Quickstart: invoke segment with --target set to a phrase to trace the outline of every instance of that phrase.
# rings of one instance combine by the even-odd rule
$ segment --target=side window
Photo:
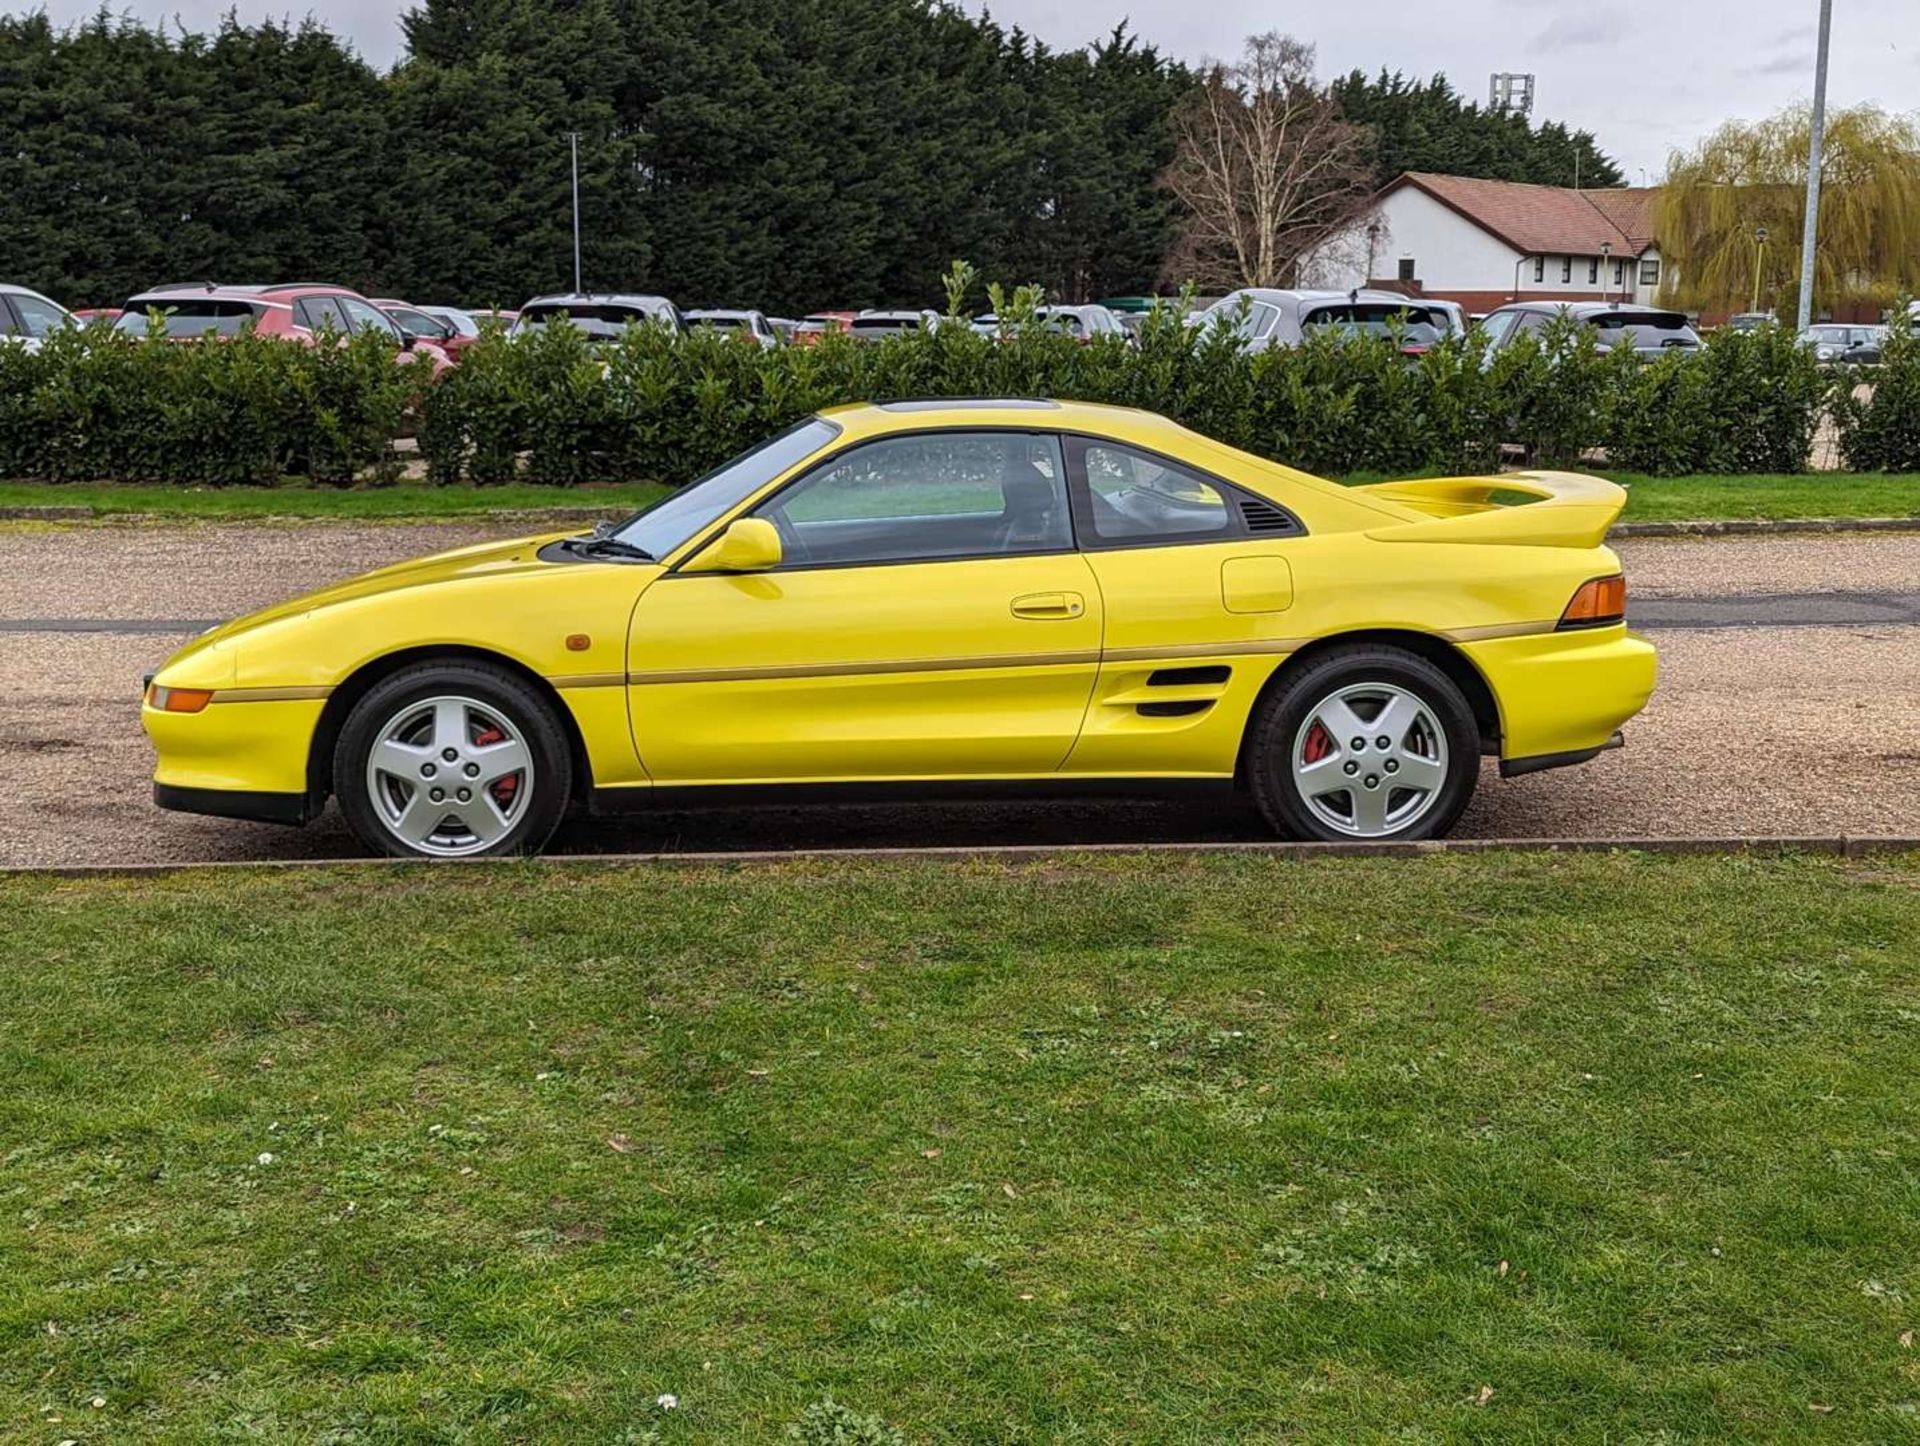
[[[336,298],[331,296],[306,297],[296,303],[296,321],[314,332],[329,328],[343,333],[349,329],[349,323]]]
[[[356,332],[373,331],[400,340],[400,334],[397,324],[369,304],[350,297],[341,297],[337,299],[345,312],[350,326]]]
[[[1113,544],[1171,541],[1203,541],[1241,535],[1239,514],[1221,488],[1199,474],[1164,459],[1113,442],[1074,440],[1071,445],[1086,482],[1090,541]]]
[[[881,439],[855,448],[783,490],[756,510],[780,531],[788,565],[809,566],[918,561],[1072,550],[1073,536],[1059,442],[1054,436],[1012,432],[970,431],[920,434]]]
[[[21,334],[21,329],[10,308],[8,295],[0,294],[0,336]]]
[[[23,327],[25,334],[44,337],[65,323],[67,315],[56,306],[36,296],[14,293],[10,299]],[[4,305],[0,304],[0,315]]]
[[[1490,348],[1496,348],[1502,345],[1513,331],[1517,317],[1517,313],[1506,312],[1489,315],[1482,324],[1487,337]]]

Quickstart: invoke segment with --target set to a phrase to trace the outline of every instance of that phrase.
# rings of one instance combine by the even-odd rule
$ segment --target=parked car
[[[230,338],[246,331],[312,344],[323,330],[345,335],[371,331],[391,339],[400,363],[428,365],[437,377],[451,364],[447,352],[434,342],[409,338],[394,320],[359,293],[332,284],[299,282],[257,286],[220,286],[210,282],[159,288],[131,296],[115,324],[123,333],[142,338],[151,336],[150,314],[159,314],[162,337],[180,342]]]
[[[148,683],[141,717],[158,755],[154,797],[162,808],[300,824],[333,798],[366,849],[441,858],[540,850],[572,806],[603,813],[797,784],[899,792],[1004,786],[1244,788],[1277,832],[1320,840],[1420,839],[1445,833],[1468,803],[1487,755],[1509,776],[1583,762],[1614,745],[1655,685],[1655,650],[1627,630],[1620,562],[1603,541],[1626,498],[1610,481],[1551,472],[1343,487],[1243,453],[1144,411],[1043,399],[845,405],[803,420],[616,526],[472,547],[341,583],[211,630],[174,655]]]
[[[1449,334],[1455,321],[1451,303],[1438,305],[1390,292],[1244,288],[1219,299],[1189,320],[1195,326],[1228,328],[1248,351],[1300,345],[1308,333],[1333,328],[1348,334],[1385,334],[1397,326],[1407,352],[1422,352]]]
[[[1599,345],[1610,348],[1630,348],[1646,361],[1674,351],[1698,352],[1703,342],[1684,313],[1639,305],[1585,302],[1526,301],[1497,308],[1488,314],[1482,325],[1489,342],[1489,355],[1513,343],[1523,335],[1538,335],[1563,313],[1591,328]]]
[[[1798,335],[1799,344],[1812,350],[1817,361],[1824,365],[1875,365],[1880,364],[1889,327],[1876,325],[1821,323],[1809,327]]]
[[[1774,324],[1776,320],[1771,313],[1761,312],[1749,312],[1732,315],[1724,324],[1723,329],[1737,332],[1758,330]]]
[[[767,318],[782,344],[788,344],[792,342],[799,323],[797,319],[777,316]]]
[[[48,333],[73,322],[74,317],[57,303],[42,294],[22,286],[0,283],[0,340],[37,351]]]
[[[416,341],[426,341],[441,348],[455,363],[479,338],[479,327],[470,317],[454,308],[417,306],[398,299],[376,298],[373,303],[391,318],[406,336]]]
[[[519,310],[489,307],[469,309],[467,313],[478,325],[496,321],[509,330],[519,316]]]
[[[908,332],[933,329],[941,323],[938,314],[930,310],[888,309],[868,309],[858,312],[848,323],[846,330],[855,340],[878,340]]]
[[[1131,340],[1133,335],[1117,314],[1103,304],[1086,305],[1049,305],[1036,308],[1034,319],[1048,328],[1087,343],[1100,336],[1115,336]],[[987,313],[973,319],[973,330],[990,335],[998,334],[1001,329],[1000,319],[994,313]]]
[[[797,323],[791,340],[795,345],[808,346],[816,344],[822,335],[846,332],[857,313],[850,311],[826,311],[808,314]]]
[[[704,326],[749,338],[764,349],[770,349],[780,344],[779,336],[763,313],[756,310],[715,309],[697,309],[684,313],[684,321],[689,328]]]
[[[595,342],[616,342],[629,326],[655,324],[677,335],[684,329],[680,310],[667,298],[648,294],[592,294],[574,293],[537,297],[522,305],[510,333],[521,337],[564,319]]]
[[[75,309],[71,314],[72,318],[83,325],[96,320],[115,321],[122,315],[122,309],[117,307],[91,307]]]

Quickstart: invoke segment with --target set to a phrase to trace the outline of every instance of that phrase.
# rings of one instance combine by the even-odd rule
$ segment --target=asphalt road
[[[1892,534],[1852,538],[1648,539],[1622,543],[1635,618],[1662,646],[1662,685],[1648,711],[1628,729],[1628,747],[1583,766],[1504,782],[1489,767],[1458,834],[1492,838],[1911,833],[1920,796],[1920,535]],[[348,856],[357,849],[333,815],[296,831],[163,813],[149,803],[150,756],[134,711],[139,677],[206,624],[353,571],[490,536],[484,527],[242,526],[0,529],[0,659],[13,686],[0,695],[0,760],[9,794],[0,811],[0,865]],[[585,852],[877,846],[1238,840],[1266,836],[1250,809],[1206,803],[1084,803],[738,808],[667,812],[569,827],[558,847]]]

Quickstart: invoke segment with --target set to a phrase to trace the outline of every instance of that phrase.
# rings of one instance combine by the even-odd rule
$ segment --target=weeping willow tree
[[[1653,229],[1666,264],[1669,303],[1709,312],[1745,311],[1753,301],[1757,280],[1761,307],[1790,311],[1797,298],[1811,112],[1803,106],[1758,123],[1729,122],[1690,153],[1675,153],[1654,204]],[[1866,106],[1828,116],[1815,270],[1815,302],[1821,309],[1863,303],[1887,306],[1900,296],[1920,293],[1920,126],[1913,120]]]

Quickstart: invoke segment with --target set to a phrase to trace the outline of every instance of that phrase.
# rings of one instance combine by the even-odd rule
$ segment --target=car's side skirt
[[[1131,798],[1172,799],[1231,795],[1236,781],[1229,775],[1168,777],[1057,777],[1000,779],[854,780],[827,783],[799,782],[636,786],[594,789],[588,807],[596,816],[662,809],[740,808],[862,803],[896,804],[914,801],[1016,801]]]

